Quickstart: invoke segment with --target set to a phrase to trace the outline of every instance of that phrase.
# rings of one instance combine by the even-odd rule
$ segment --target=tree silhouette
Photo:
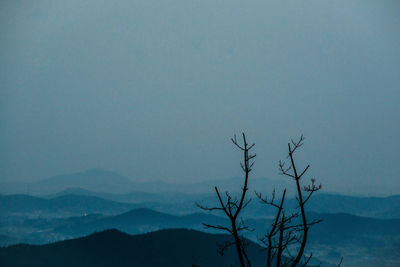
[[[301,187],[301,182],[303,177],[309,169],[311,165],[307,165],[302,171],[298,171],[293,154],[303,145],[304,139],[302,135],[299,140],[288,143],[288,153],[287,158],[290,159],[288,167],[284,161],[279,161],[279,168],[280,174],[288,177],[295,182],[296,194],[296,199],[298,203],[297,209],[300,212],[293,212],[287,215],[284,206],[286,194],[286,188],[283,192],[280,202],[276,203],[275,198],[275,191],[273,191],[271,200],[262,197],[261,193],[256,193],[257,197],[265,204],[275,207],[277,211],[274,221],[269,232],[260,240],[267,248],[267,267],[271,266],[273,256],[275,256],[276,262],[276,266],[307,266],[312,257],[312,252],[305,258],[304,253],[308,236],[308,232],[311,226],[322,221],[316,220],[308,222],[305,209],[306,204],[313,194],[315,192],[321,189],[321,185],[315,184],[315,179],[311,178],[311,184],[306,186]],[[285,260],[282,256],[285,251]],[[300,222],[297,218],[300,217]]]
[[[300,171],[296,164],[294,155],[303,144],[304,138],[302,135],[298,141],[291,140],[288,144],[288,150],[287,159],[289,159],[289,165],[283,161],[279,161],[279,173],[284,176],[289,177],[294,183],[296,190],[297,207],[295,211],[287,211],[285,207],[286,191],[284,188],[281,198],[277,201],[275,190],[273,190],[271,198],[264,197],[261,193],[254,192],[256,196],[263,204],[271,206],[276,209],[276,213],[269,231],[259,239],[266,249],[266,267],[274,265],[278,267],[283,266],[308,266],[313,254],[305,255],[305,249],[308,238],[309,229],[313,225],[322,221],[319,220],[308,221],[305,207],[308,201],[314,193],[321,189],[321,185],[316,185],[316,181],[313,177],[310,184],[306,186],[302,186],[303,177],[309,169],[310,164]],[[248,185],[249,175],[252,169],[256,155],[249,152],[256,144],[248,145],[246,135],[242,133],[242,144],[239,144],[235,136],[231,140],[234,145],[243,153],[243,160],[240,164],[244,174],[240,197],[233,197],[231,193],[225,191],[225,198],[221,196],[219,189],[215,187],[216,194],[218,198],[218,206],[210,207],[198,205],[201,209],[208,211],[219,211],[223,212],[230,222],[229,226],[203,224],[206,228],[210,228],[225,231],[232,235],[234,241],[222,244],[219,249],[222,254],[226,248],[235,245],[241,267],[252,266],[246,250],[248,241],[241,234],[242,231],[251,230],[245,223],[241,215],[243,210],[249,203],[251,199],[246,199],[246,194],[248,190]],[[341,265],[342,259],[341,259],[338,266]]]
[[[256,154],[250,154],[250,150],[254,147],[255,144],[248,145],[245,134],[242,134],[243,140],[243,145],[239,144],[235,136],[231,140],[236,147],[243,152],[243,161],[240,165],[244,174],[244,180],[240,198],[234,197],[228,192],[225,192],[226,198],[225,202],[222,198],[218,188],[215,186],[215,190],[218,197],[219,206],[215,207],[208,207],[197,204],[198,206],[204,210],[211,211],[216,210],[223,211],[224,213],[230,221],[230,226],[228,227],[217,225],[212,225],[205,223],[202,224],[206,227],[226,231],[232,235],[234,240],[233,242],[227,242],[221,246],[220,253],[232,245],[235,245],[241,266],[251,266],[251,263],[246,251],[247,241],[239,233],[242,231],[249,230],[248,226],[244,224],[242,217],[240,217],[241,212],[248,204],[251,200],[246,200],[246,194],[248,190],[248,178],[254,164],[253,160],[256,156]]]

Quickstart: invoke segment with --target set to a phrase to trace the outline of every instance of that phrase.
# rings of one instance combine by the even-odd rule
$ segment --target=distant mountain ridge
[[[167,192],[153,193],[138,191],[120,194],[114,193],[101,192],[91,191],[86,189],[80,188],[68,188],[64,190],[56,193],[55,194],[43,195],[41,197],[49,199],[65,195],[78,195],[93,196],[119,202],[132,203],[155,202],[170,202],[172,203],[190,199],[193,201],[203,198],[208,195],[213,195],[212,193],[206,194],[192,194],[176,192]]]
[[[334,194],[317,194],[311,198],[309,203],[307,204],[310,210],[321,213],[345,213],[368,217],[381,218],[400,218],[400,195],[396,195],[385,197],[358,197]]]
[[[320,213],[346,213],[361,216],[386,219],[395,218],[400,218],[400,195],[384,197],[370,197],[348,196],[339,194],[327,193],[318,193],[311,198],[307,206],[309,211]],[[190,213],[195,212],[199,209],[193,204],[197,202],[209,204],[215,203],[215,194],[212,192],[200,194],[179,193],[169,192],[160,193],[132,192],[124,194],[114,194],[90,191],[82,188],[69,188],[65,190],[45,197],[47,198],[72,194],[94,196],[118,202],[122,202],[142,204],[142,207],[155,208],[160,211],[176,213]],[[261,204],[255,200],[249,207],[249,213],[253,216],[265,214],[267,216],[274,213],[274,209]],[[296,200],[289,197],[287,200],[287,206],[294,208],[297,206]]]
[[[91,169],[86,171],[61,175],[48,178],[32,183],[21,183],[11,186],[5,186],[5,188],[13,188],[11,192],[3,192],[3,194],[18,193],[25,193],[33,195],[48,195],[72,188],[80,188],[85,190],[115,194],[124,194],[132,192],[163,193],[170,192],[174,192],[195,194],[212,192],[215,185],[220,186],[224,190],[235,191],[239,191],[241,186],[241,177],[236,177],[225,179],[207,180],[202,182],[172,183],[159,180],[146,182],[134,180],[123,176],[115,172],[101,169]],[[285,187],[290,188],[287,180],[283,179],[278,180],[263,178],[254,178],[251,186],[255,188],[264,188],[269,191],[273,188],[281,189]]]
[[[214,186],[218,186],[222,191],[236,192],[240,190],[242,181],[241,177],[234,177],[227,179],[218,179],[195,182],[173,183],[160,180],[156,181],[140,181],[128,178],[121,175],[116,172],[100,169],[91,169],[86,171],[60,175],[44,179],[34,183],[27,183],[19,182],[12,185],[4,184],[0,189],[2,194],[21,193],[40,196],[54,196],[60,192],[75,189],[81,192],[69,192],[79,194],[89,194],[83,190],[94,192],[98,192],[96,196],[113,200],[127,202],[134,202],[135,196],[129,196],[132,192],[139,193],[145,197],[145,193],[150,198],[155,194],[168,194],[169,192],[172,197],[175,193],[191,195],[196,194],[209,194],[213,192]],[[250,188],[251,191],[256,190],[263,193],[270,194],[274,188],[279,192],[286,188],[288,191],[288,195],[292,195],[294,187],[290,180],[286,179],[255,178],[256,177],[251,179]],[[119,196],[115,200],[112,195],[125,195],[125,200]],[[327,195],[341,195],[334,193],[327,193]],[[365,199],[367,196],[358,196]]]
[[[32,217],[62,217],[94,213],[109,214],[118,214],[132,209],[138,206],[134,204],[130,203],[121,203],[92,196],[78,195],[63,195],[51,199],[47,199],[26,195],[0,195],[0,217],[2,217],[14,215]]]
[[[38,193],[52,193],[67,189],[71,187],[79,187],[87,190],[98,191],[113,193],[119,193],[132,191],[137,187],[137,183],[115,172],[99,169],[93,169],[82,172],[60,175],[48,178],[30,185],[30,191]]]

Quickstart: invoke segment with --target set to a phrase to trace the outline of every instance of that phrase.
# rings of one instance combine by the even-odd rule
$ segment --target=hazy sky
[[[36,1],[2,0],[0,7],[0,179],[31,181],[55,175],[95,168],[109,169],[139,180],[164,179],[168,181],[195,181],[240,175],[239,163],[241,154],[230,144],[229,138],[244,131],[256,145],[257,159],[254,176],[277,177],[277,161],[285,157],[288,140],[304,133],[307,139],[304,148],[298,155],[301,161],[311,163],[312,173],[328,191],[387,194],[400,193],[400,7],[399,1],[354,0],[326,1],[316,0],[308,1],[176,0],[160,1],[40,0]]]

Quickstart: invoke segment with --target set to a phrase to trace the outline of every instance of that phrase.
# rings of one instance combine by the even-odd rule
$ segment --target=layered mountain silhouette
[[[135,208],[137,205],[130,203],[122,203],[96,197],[92,196],[78,195],[64,195],[50,199],[45,199],[27,195],[0,195],[0,217],[15,215],[23,215],[29,217],[62,217],[94,213],[111,214],[118,214]]]
[[[118,173],[101,169],[92,169],[82,172],[74,173],[56,176],[45,179],[30,185],[30,190],[35,193],[52,193],[64,190],[70,187],[78,187],[89,190],[113,193],[126,193],[132,191],[137,188],[137,184],[130,179],[120,175]]]
[[[200,182],[198,183],[183,183],[177,184],[161,182],[139,182],[120,175],[115,172],[99,169],[94,169],[86,171],[52,177],[26,186],[31,194],[49,199],[66,195],[72,195],[91,196],[119,202],[140,203],[148,203],[141,207],[155,208],[159,206],[159,210],[176,213],[195,212],[194,202],[203,201],[207,203],[215,203],[215,196],[212,192],[214,185],[220,186],[220,190],[233,192],[239,190],[241,186],[241,178],[235,178]],[[359,197],[334,194],[318,194],[311,198],[309,206],[311,211],[322,213],[347,213],[362,216],[381,218],[400,218],[400,195],[387,197]],[[279,189],[285,187],[289,189],[293,188],[286,179],[273,180],[265,178],[254,178],[250,188],[269,195],[275,187],[279,193]],[[253,206],[253,214],[273,215],[273,209],[269,210],[264,206],[261,213],[257,206]],[[293,207],[297,206],[294,199],[288,199],[287,205]],[[288,191],[288,196],[292,195]]]
[[[190,194],[166,192],[162,193],[132,192],[124,194],[116,194],[92,191],[80,188],[70,188],[57,193],[40,197],[35,197],[27,195],[0,195],[0,217],[12,213],[58,213],[59,217],[63,216],[63,211],[66,214],[78,215],[86,213],[118,214],[137,207],[149,208],[169,213],[180,214],[197,212],[199,210],[195,203],[200,203],[208,205],[213,205],[216,200],[216,196],[210,193],[204,194]],[[395,218],[400,218],[400,195],[385,197],[357,197],[334,194],[318,194],[312,197],[307,207],[309,211],[320,213],[346,213],[360,216],[386,219]],[[263,205],[258,201],[253,201],[248,207],[246,212],[253,217],[266,217],[273,216],[275,211],[274,208]],[[295,199],[287,198],[287,204],[288,208],[293,208],[297,207],[297,203]]]
[[[156,187],[153,183],[139,183],[114,173],[97,169],[80,173],[58,176],[41,181],[30,186],[33,192],[36,187],[40,193],[40,197],[28,195],[0,195],[0,245],[9,245],[24,242],[32,244],[42,244],[89,235],[93,233],[113,228],[131,234],[140,234],[170,228],[182,228],[209,231],[203,227],[202,223],[223,225],[227,223],[224,218],[207,213],[201,213],[195,202],[211,206],[216,204],[216,196],[207,189],[217,182],[209,181],[202,183],[184,184],[177,186],[165,183]],[[380,197],[357,197],[323,193],[313,196],[307,204],[309,220],[314,218],[324,220],[320,224],[313,226],[310,232],[308,248],[318,258],[335,263],[342,254],[353,267],[368,262],[378,261],[387,266],[400,266],[400,196]],[[254,231],[246,234],[252,241],[257,241],[257,234],[266,233],[276,209],[263,205],[254,198],[245,211],[246,221]],[[240,187],[238,177],[219,182],[223,190]],[[286,203],[287,210],[294,209],[297,205],[295,199],[288,197]],[[267,182],[259,188],[266,188],[265,192],[272,190]],[[189,193],[191,187],[197,187],[197,193]],[[257,188],[261,179],[253,179],[258,183],[252,184]],[[161,188],[165,191],[154,192],[154,188]]]
[[[400,257],[400,227],[400,219],[378,219],[356,216],[348,214],[327,214],[309,213],[309,220],[322,219],[321,223],[312,227],[310,231],[308,248],[318,258],[335,263],[342,254],[349,261],[357,262],[361,260],[378,259],[385,263],[396,262]],[[30,230],[19,239],[15,238],[7,243],[1,243],[5,245],[20,242],[43,244],[60,240],[78,237],[113,228],[132,234],[144,233],[167,228],[179,228],[194,229],[206,231],[202,224],[204,222],[217,225],[227,225],[226,218],[204,213],[199,213],[187,215],[174,215],[163,213],[148,209],[140,208],[115,216],[92,215],[68,218],[50,219],[38,219],[26,220],[20,224],[10,224],[11,229],[18,229],[19,234],[24,233],[25,229]],[[249,238],[257,242],[257,237],[268,229],[271,223],[271,219],[259,218],[250,218],[245,221],[255,231],[245,234]],[[3,229],[7,229],[7,225],[3,225]]]
[[[58,192],[72,188],[78,188],[98,192],[103,192],[111,194],[125,194],[133,192],[160,193],[186,193],[195,194],[212,192],[214,185],[223,187],[224,190],[235,191],[240,190],[242,177],[235,177],[227,179],[206,180],[201,182],[173,183],[160,180],[156,181],[141,181],[128,178],[115,172],[101,169],[91,169],[86,171],[60,175],[48,178],[32,183],[17,183],[12,185],[4,184],[3,187],[8,189],[8,193],[26,193],[36,195],[54,194]],[[283,179],[254,178],[252,183],[253,189],[260,188],[272,189],[273,187],[282,188],[286,187],[290,189],[288,180]]]

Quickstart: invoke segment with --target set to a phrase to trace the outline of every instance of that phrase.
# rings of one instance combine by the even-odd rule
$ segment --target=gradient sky
[[[2,0],[0,7],[0,179],[33,181],[55,175],[93,168],[109,169],[138,180],[195,181],[241,175],[239,167],[240,153],[231,145],[229,138],[244,131],[256,145],[257,158],[254,177],[277,177],[277,160],[285,158],[288,140],[303,133],[306,137],[305,148],[298,153],[299,162],[312,164],[312,174],[323,184],[325,190],[347,193],[400,194],[400,35],[400,5],[398,1],[354,0],[325,1],[317,0],[304,1],[174,0],[158,1],[42,0],[36,1]]]

